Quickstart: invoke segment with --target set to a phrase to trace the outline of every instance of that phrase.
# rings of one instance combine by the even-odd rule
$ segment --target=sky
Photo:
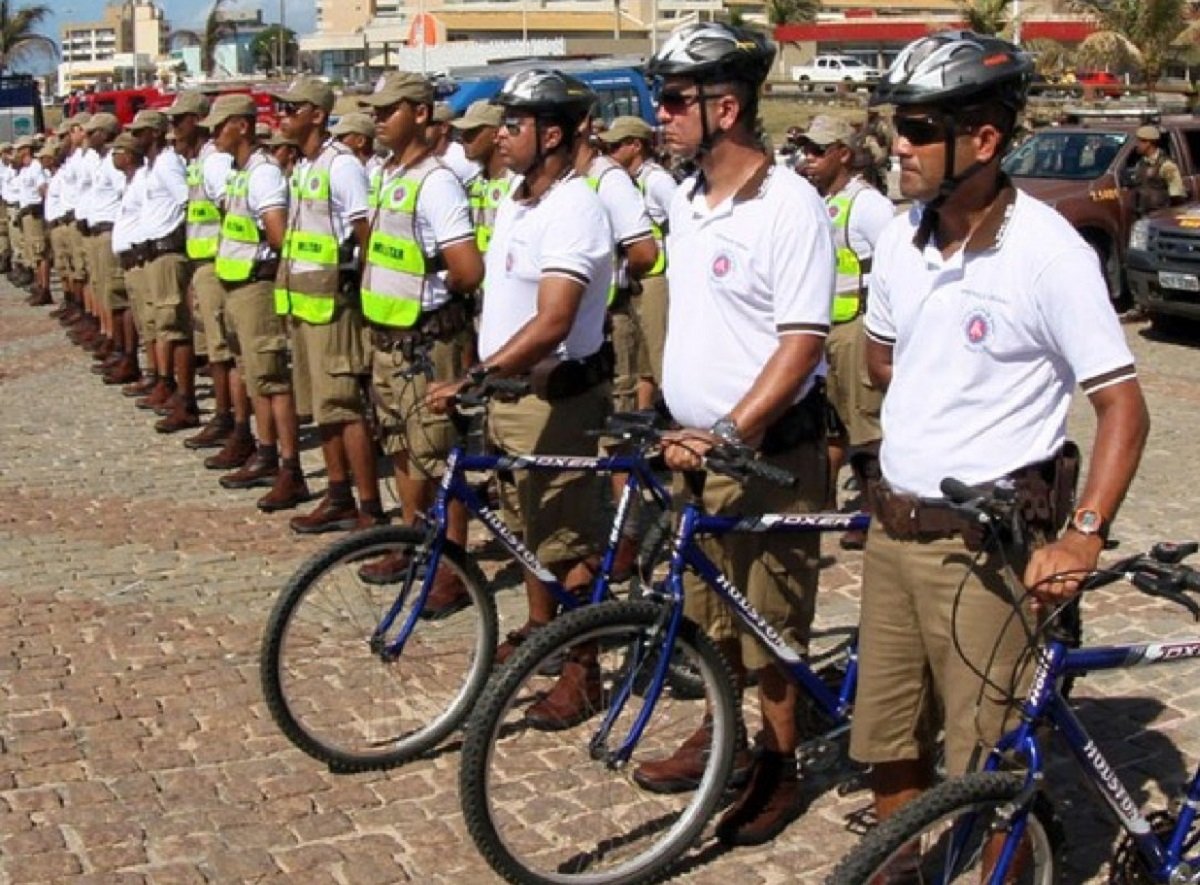
[[[50,6],[51,13],[38,31],[58,42],[61,24],[70,21],[95,21],[101,19],[106,0],[38,0]],[[183,28],[197,30],[201,28],[211,6],[206,0],[156,0],[163,9],[167,20],[173,29]],[[316,0],[283,0],[286,26],[302,35],[315,30]],[[240,2],[236,0],[227,0],[222,9],[252,11],[262,8],[264,22],[278,23],[281,0],[265,0],[261,2]],[[13,8],[20,8],[24,0],[15,0]]]

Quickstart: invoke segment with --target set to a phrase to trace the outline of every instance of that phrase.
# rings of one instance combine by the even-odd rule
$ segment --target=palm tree
[[[822,6],[821,0],[768,0],[767,7],[767,16],[770,24],[777,25],[812,22],[816,21],[818,13]]]
[[[1065,46],[1057,41],[1047,38],[1041,38],[1025,42],[1022,47],[1034,56],[1037,72],[1051,80],[1056,80],[1074,67],[1074,56]]]
[[[24,6],[13,10],[8,0],[0,0],[0,73],[6,73],[13,64],[32,54],[40,52],[48,52],[53,56],[57,56],[58,52],[57,44],[49,38],[34,31],[36,26],[44,21],[51,11],[50,6],[41,4]]]
[[[1010,8],[1013,0],[959,0],[960,11],[969,30],[982,34],[994,36],[1011,34],[1013,23]]]
[[[201,37],[201,67],[205,77],[211,77],[216,67],[215,58],[216,47],[222,39],[232,34],[236,34],[236,26],[222,19],[218,13],[228,0],[213,0],[211,7],[205,22],[203,33]]]
[[[295,68],[298,49],[296,34],[292,29],[273,23],[253,37],[250,46],[250,53],[256,66],[261,70],[268,71],[280,66],[284,69]],[[283,51],[280,59],[280,50],[281,44]]]
[[[1070,5],[1073,10],[1090,16],[1097,22],[1097,30],[1082,41],[1077,52],[1079,64],[1098,67],[1131,66],[1140,69],[1150,93],[1161,74],[1164,63],[1171,50],[1171,43],[1184,29],[1188,0],[1071,0]]]

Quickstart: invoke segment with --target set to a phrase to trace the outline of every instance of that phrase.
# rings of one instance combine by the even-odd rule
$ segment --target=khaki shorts
[[[274,283],[268,279],[226,289],[224,309],[221,315],[222,333],[251,396],[269,396],[288,393],[291,389],[291,378],[288,370],[286,320],[276,315],[274,309]]]
[[[366,405],[361,382],[370,370],[370,362],[361,315],[355,310],[339,306],[331,324],[315,325],[293,319],[291,326],[291,340],[293,352],[293,384],[298,415],[311,415],[317,425],[337,425],[361,420],[366,415]]]
[[[0,254],[6,254],[10,252],[11,247],[9,230],[10,226],[10,212],[15,211],[8,208],[7,204],[0,203]]]
[[[652,378],[656,384],[661,386],[663,353],[667,328],[668,298],[667,278],[665,274],[641,279],[642,293],[633,299],[633,308],[640,327],[642,348],[639,353],[638,374],[643,378]]]
[[[1020,699],[1031,676],[1034,662],[1026,654],[1025,629],[1013,612],[996,557],[989,557],[972,567],[975,556],[956,538],[923,542],[894,540],[876,522],[869,530],[865,554],[860,628],[858,685],[850,747],[851,756],[862,763],[878,763],[932,758],[939,719],[945,722],[945,763],[950,776],[965,773],[977,748],[989,748],[1018,718],[1000,688],[1013,689]],[[995,686],[985,687],[979,675],[984,672]],[[1023,615],[1031,625],[1032,616],[1026,607]],[[1014,563],[1018,575],[1024,563]]]
[[[616,412],[628,412],[637,408],[637,384],[639,380],[639,353],[642,347],[640,331],[631,305],[623,310],[610,312],[611,336],[615,361],[612,388],[613,407]]]
[[[151,301],[158,340],[173,342],[191,342],[191,318],[187,295],[191,268],[189,260],[183,254],[166,254],[157,257],[143,266],[145,282]]]
[[[111,230],[88,236],[88,269],[95,296],[99,303],[107,310],[111,311],[128,309],[129,302],[122,271],[111,247]]]
[[[71,264],[74,280],[81,283],[89,280],[88,248],[87,239],[80,231],[76,225],[72,225],[68,228],[71,232],[70,238],[73,256]]]
[[[827,339],[826,350],[829,369],[827,379],[827,396],[846,431],[849,446],[856,447],[879,441],[882,437],[880,414],[884,394],[872,386],[867,372],[866,341],[862,316],[853,320],[833,326]]]
[[[47,239],[46,228],[43,218],[33,214],[28,214],[21,221],[24,244],[26,265],[33,267],[46,257],[47,247]]]
[[[526,544],[545,565],[573,562],[600,551],[607,526],[600,503],[604,498],[605,478],[595,473],[515,471],[516,501]],[[600,384],[576,396],[551,403],[534,396],[527,396],[515,403],[491,402],[488,417],[491,439],[500,450],[508,454],[550,454],[596,456],[597,440],[585,434],[585,430],[602,428],[608,412],[611,393],[608,384]]]
[[[224,333],[225,324],[223,317],[226,299],[226,288],[215,275],[215,262],[207,261],[195,263],[191,284],[195,293],[194,335],[193,339],[198,352],[206,352],[211,362],[225,362],[233,359],[229,344]]]
[[[70,278],[70,268],[71,252],[67,225],[55,224],[49,230],[48,238],[52,263],[61,281]]]
[[[13,254],[19,263],[24,264],[26,260],[26,256],[24,250],[24,239],[21,225],[17,218],[18,210],[14,207],[9,207],[7,223],[8,233],[12,251]]]
[[[451,449],[459,439],[459,434],[447,416],[434,414],[422,405],[429,384],[423,372],[410,379],[399,374],[410,365],[400,351],[384,351],[376,349],[372,358],[372,388],[379,401],[376,405],[377,419],[382,436],[382,448],[387,455],[407,454],[407,464],[402,472],[407,476],[416,479],[440,477],[444,471],[445,461]],[[465,332],[450,340],[434,342],[430,350],[434,380],[439,381],[451,380],[462,375],[464,349],[469,345],[469,333]]]
[[[743,533],[699,540],[699,547],[791,647],[801,654],[807,654],[815,608],[819,573],[820,537],[817,533],[771,535]],[[801,445],[790,451],[762,459],[790,471],[800,480],[793,490],[754,478],[743,484],[719,474],[706,474],[702,503],[709,514],[746,515],[820,511],[828,484],[828,463],[824,440]],[[689,571],[684,577],[685,597],[684,613],[716,641],[739,640],[744,666],[755,671],[775,662],[752,634],[740,630],[731,610],[704,581]]]
[[[151,294],[147,284],[143,264],[124,271],[125,284],[136,327],[143,341],[149,343],[156,339],[155,313],[151,301]]]

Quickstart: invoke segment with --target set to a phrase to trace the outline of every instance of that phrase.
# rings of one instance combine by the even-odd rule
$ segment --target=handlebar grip
[[[1188,567],[1181,567],[1183,580],[1185,589],[1196,591],[1200,591],[1200,572]]]
[[[952,502],[958,504],[964,504],[978,499],[986,495],[982,492],[953,477],[945,477],[940,484],[940,491]]]
[[[758,461],[746,461],[745,468],[747,473],[755,475],[772,483],[787,488],[794,488],[798,483],[798,478],[790,472],[778,467]]]

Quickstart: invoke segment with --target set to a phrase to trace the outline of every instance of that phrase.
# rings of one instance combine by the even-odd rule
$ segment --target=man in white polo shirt
[[[888,226],[876,245],[865,326],[871,377],[888,391],[883,406],[882,472],[865,553],[858,686],[850,754],[870,765],[877,815],[884,820],[919,793],[931,780],[937,705],[943,710],[945,764],[951,774],[961,774],[1011,723],[1010,693],[1020,693],[1029,675],[1027,637],[1039,607],[1057,606],[1077,592],[1077,575],[1095,567],[1104,539],[1138,464],[1150,423],[1136,374],[1093,252],[1061,215],[1013,187],[999,167],[1025,99],[1033,63],[1008,42],[967,32],[948,32],[917,40],[903,51],[877,88],[872,101],[896,105],[894,149],[901,165],[900,190],[915,206]],[[974,485],[1012,478],[1026,514],[1033,552],[1007,545],[1035,602],[1017,608],[1003,583],[999,555],[975,556],[978,538],[964,538],[965,519],[946,506],[940,486],[946,476]],[[1089,471],[1074,514],[1069,513],[1074,480],[1065,419],[1077,383],[1088,396],[1098,421]]]
[[[718,474],[706,475],[701,495],[708,512],[739,515],[819,510],[827,489],[823,351],[829,327],[834,265],[832,236],[821,199],[811,185],[774,163],[754,132],[759,93],[775,55],[775,46],[755,32],[714,23],[685,26],[674,32],[650,63],[651,72],[663,78],[659,111],[669,152],[697,164],[699,172],[679,186],[670,209],[669,317],[663,364],[663,394],[673,417],[686,428],[663,450],[669,467],[679,470],[701,470],[705,452],[719,444],[751,447],[766,461],[796,476],[796,488],[784,488],[753,477],[743,485]],[[739,676],[756,672],[763,723],[760,751],[752,762],[742,750],[734,764],[747,782],[716,828],[717,837],[727,845],[758,845],[770,840],[798,815],[804,806],[796,766],[796,689],[752,635],[738,632],[729,611],[704,583],[691,579],[686,585],[685,612],[717,642]],[[706,552],[796,653],[806,653],[816,598],[820,538],[740,534],[703,542]],[[669,792],[693,788],[703,774],[710,733],[702,727],[668,758],[639,765],[632,777],[647,790]]]

